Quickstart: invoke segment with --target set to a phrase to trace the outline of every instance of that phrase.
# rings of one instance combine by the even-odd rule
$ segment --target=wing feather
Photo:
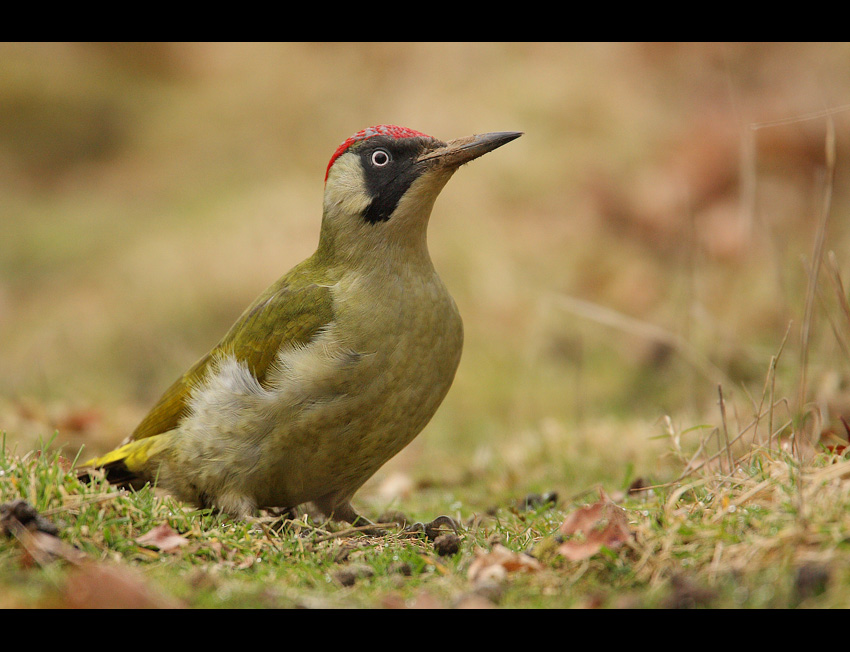
[[[280,347],[285,344],[305,344],[334,319],[333,301],[329,287],[313,283],[305,284],[291,283],[289,274],[270,287],[245,311],[215,348],[199,360],[169,387],[145,418],[140,423],[131,436],[131,440],[147,438],[173,429],[185,415],[192,390],[207,374],[211,364],[219,355],[228,354],[245,363],[262,385]]]

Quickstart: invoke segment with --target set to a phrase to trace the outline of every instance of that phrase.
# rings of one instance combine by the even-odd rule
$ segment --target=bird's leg
[[[348,501],[332,504],[328,501],[320,500],[322,501],[314,501],[315,506],[331,519],[345,522],[350,524],[355,527],[362,528],[361,532],[373,536],[381,536],[387,533],[386,531],[378,527],[369,519],[357,513]]]

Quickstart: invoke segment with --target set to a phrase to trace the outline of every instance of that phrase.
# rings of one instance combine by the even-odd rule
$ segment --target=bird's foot
[[[410,534],[423,533],[431,540],[435,540],[439,536],[449,530],[456,534],[458,531],[458,525],[456,521],[447,515],[441,515],[427,523],[416,522],[405,527],[402,532]]]

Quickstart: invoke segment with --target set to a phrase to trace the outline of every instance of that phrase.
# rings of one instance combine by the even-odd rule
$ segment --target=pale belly
[[[184,468],[203,468],[194,485],[207,495],[216,496],[225,493],[242,496],[257,507],[294,506],[309,501],[347,500],[364,482],[417,435],[432,417],[450,388],[460,359],[463,337],[460,316],[447,292],[428,298],[428,306],[401,303],[396,311],[369,322],[369,315],[352,315],[364,328],[358,330],[335,323],[307,346],[282,349],[277,367],[263,387],[236,360],[223,360],[214,376],[195,394],[192,411],[180,428]]]

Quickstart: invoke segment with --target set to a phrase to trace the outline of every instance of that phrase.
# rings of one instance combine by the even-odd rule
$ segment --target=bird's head
[[[522,132],[502,132],[477,135],[445,142],[411,129],[390,125],[380,125],[359,131],[341,144],[331,158],[326,171],[323,220],[320,246],[332,248],[336,256],[357,257],[374,254],[386,255],[389,250],[427,255],[426,234],[428,219],[437,196],[458,167],[520,136]]]

